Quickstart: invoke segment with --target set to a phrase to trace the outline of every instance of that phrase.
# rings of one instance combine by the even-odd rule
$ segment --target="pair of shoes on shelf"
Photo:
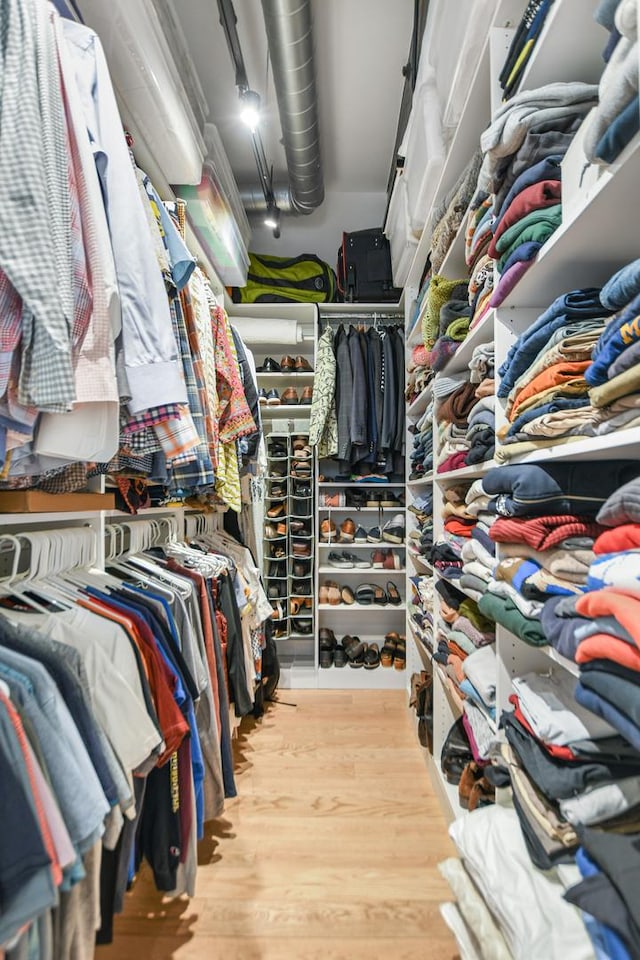
[[[372,551],[371,556],[372,565],[374,569],[400,570],[403,569],[402,557],[392,549],[381,549]]]
[[[386,585],[386,590],[376,584],[367,583],[359,585],[355,591],[355,598],[357,602],[363,605],[377,604],[385,607],[387,604],[398,605],[402,604],[402,598],[397,587],[392,581],[388,581]]]
[[[344,552],[337,552],[331,551],[328,556],[327,561],[330,566],[340,569],[351,569],[356,568],[363,569],[367,569],[371,567],[371,563],[363,557],[354,553]]]
[[[319,663],[321,668],[325,669],[330,667],[343,668],[348,664],[354,668],[374,669],[381,663],[377,644],[368,644],[361,641],[358,636],[345,635],[341,640],[337,642],[334,632],[327,628],[321,628],[319,636]]]
[[[257,372],[269,373],[286,372],[313,372],[313,368],[307,359],[301,356],[292,357],[288,355],[284,355],[279,364],[273,357],[266,357],[262,365],[257,368]]]
[[[380,654],[380,661],[382,666],[388,668],[393,667],[398,670],[405,669],[406,663],[406,638],[394,631],[385,634],[385,641]]]
[[[313,607],[313,602],[311,597],[291,597],[289,603],[291,616],[295,617],[305,610],[311,610]]]
[[[366,498],[366,507],[371,508],[394,508],[399,509],[405,506],[396,494],[385,491],[367,491]]]
[[[258,395],[259,404],[274,406],[282,404],[287,405],[310,405],[313,400],[313,387],[305,386],[300,396],[294,387],[286,387],[281,396],[274,387],[268,391],[264,388],[260,388]]]

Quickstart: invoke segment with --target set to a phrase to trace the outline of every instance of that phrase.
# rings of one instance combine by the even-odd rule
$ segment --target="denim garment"
[[[590,927],[589,918],[595,929],[595,933],[598,938],[598,943],[601,947],[605,957],[609,960],[631,960],[631,956],[620,934],[607,924],[596,919],[593,915],[582,913],[590,936],[593,941],[594,935]],[[584,848],[580,846],[576,853],[576,863],[584,879],[594,876],[599,876],[601,872],[598,866],[589,856]],[[594,947],[597,953],[597,947],[594,942]]]
[[[610,380],[640,363],[640,339],[625,349],[615,360],[610,366],[608,372],[608,379]]]
[[[600,290],[596,287],[572,291],[557,298],[547,309],[518,340],[511,348],[505,361],[499,371],[501,378],[497,396],[506,398],[518,378],[528,367],[553,332],[571,320],[589,320],[601,317],[610,313],[602,307],[599,297]]]
[[[584,374],[585,378],[589,384],[593,386],[607,382],[610,378],[608,371],[611,365],[627,348],[640,339],[640,292],[628,305],[611,319],[599,339],[593,352],[594,361]]]
[[[609,164],[614,162],[636,134],[640,128],[640,107],[637,94],[624,108],[607,129],[595,148],[595,158],[600,161]]]
[[[609,309],[617,311],[628,305],[640,292],[640,258],[627,264],[618,271],[606,282],[601,291],[600,296],[601,303]]]

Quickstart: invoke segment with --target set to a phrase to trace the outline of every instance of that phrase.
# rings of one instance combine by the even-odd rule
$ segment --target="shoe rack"
[[[267,593],[272,586],[284,596],[272,598],[280,616],[274,621],[281,667],[281,688],[392,689],[407,688],[409,671],[392,666],[319,668],[319,631],[322,626],[333,630],[338,640],[347,634],[359,636],[365,643],[377,643],[381,651],[387,632],[405,633],[406,593],[405,589],[406,541],[401,542],[319,543],[319,524],[329,516],[339,528],[348,517],[368,531],[405,511],[404,467],[386,483],[353,482],[350,477],[339,478],[337,462],[310,460],[311,474],[308,484],[296,476],[294,439],[308,434],[311,403],[300,403],[305,388],[313,388],[317,340],[324,320],[343,318],[349,324],[351,316],[403,316],[395,305],[331,304],[257,304],[232,307],[231,318],[256,360],[258,389],[264,391],[260,408],[268,451],[275,439],[286,443],[286,479],[280,476],[284,463],[269,455],[264,504],[264,524],[286,523],[286,535],[282,541],[263,540],[263,576]],[[321,584],[329,579],[356,592],[358,585],[369,584],[386,589],[389,580],[397,587],[399,603],[320,605],[317,601]],[[329,565],[329,554],[335,551],[356,554],[367,567],[336,568]],[[395,495],[398,504],[356,505],[351,492]],[[393,551],[395,567],[373,567],[372,555],[375,550]],[[279,498],[271,495],[279,483],[286,510],[276,519],[266,515]],[[343,494],[342,506],[335,508],[320,502],[324,494]],[[311,536],[296,534],[290,525],[303,519]],[[283,394],[291,388],[297,391],[298,403],[282,403]],[[296,357],[305,358],[312,370],[295,370]],[[293,357],[294,368],[282,370],[283,356]],[[304,605],[309,595],[300,591],[311,583],[311,607]],[[269,357],[280,369],[263,369]],[[279,403],[267,395],[274,389],[278,394]],[[308,544],[309,556],[296,556]],[[280,558],[271,555],[276,550],[285,551]]]

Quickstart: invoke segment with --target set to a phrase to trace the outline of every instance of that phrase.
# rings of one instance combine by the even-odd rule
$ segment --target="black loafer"
[[[281,367],[279,363],[274,359],[270,357],[266,357],[261,367],[258,368],[258,372],[263,372],[267,373],[276,372],[281,372]]]

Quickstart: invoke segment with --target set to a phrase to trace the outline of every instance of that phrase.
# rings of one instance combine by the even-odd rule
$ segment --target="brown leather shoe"
[[[304,541],[293,540],[292,547],[293,556],[298,559],[308,559],[311,555],[311,548],[309,544]]]
[[[337,540],[337,532],[335,523],[328,519],[323,519],[320,525],[320,540],[323,542],[331,542]]]
[[[340,542],[344,542],[348,543],[353,542],[356,529],[356,525],[352,519],[348,518],[341,524],[340,531]]]
[[[294,371],[296,368],[296,362],[293,357],[287,355],[282,358],[280,362],[280,367],[282,371]]]
[[[267,510],[266,515],[271,519],[273,519],[284,515],[285,511],[285,507],[284,503],[279,503]]]
[[[305,386],[302,392],[301,404],[311,404],[313,399],[313,386]]]
[[[297,392],[295,388],[289,387],[284,390],[281,396],[281,402],[284,404],[299,404],[299,397]]]
[[[298,372],[313,372],[313,368],[307,359],[301,356],[296,356],[295,361],[295,370]]]

